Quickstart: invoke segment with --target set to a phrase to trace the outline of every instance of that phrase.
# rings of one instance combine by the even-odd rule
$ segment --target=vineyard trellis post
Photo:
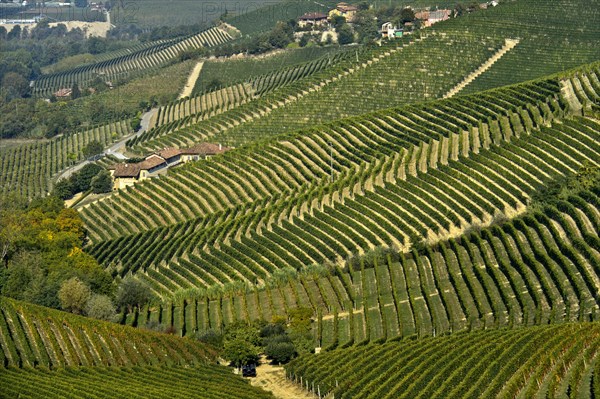
[[[330,156],[330,181],[333,182],[333,147],[331,142],[329,142]]]

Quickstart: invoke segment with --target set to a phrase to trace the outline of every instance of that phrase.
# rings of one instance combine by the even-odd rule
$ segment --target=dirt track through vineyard
[[[190,74],[188,78],[187,82],[180,95],[179,98],[180,99],[191,96],[194,88],[202,70],[204,63],[203,61],[198,62]]]
[[[270,364],[266,359],[262,358],[261,363],[257,368],[257,376],[253,378],[250,378],[251,385],[272,392],[275,397],[279,399],[313,399],[316,397],[309,392],[304,390],[292,382],[286,379],[284,370],[282,366],[275,366]]]

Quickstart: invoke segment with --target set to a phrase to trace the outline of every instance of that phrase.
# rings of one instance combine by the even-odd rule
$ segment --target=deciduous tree
[[[223,356],[228,360],[236,367],[241,367],[241,366],[253,363],[257,363],[259,358],[259,351],[257,347],[246,341],[239,339],[225,342],[224,347]]]
[[[94,194],[107,193],[112,191],[112,186],[113,186],[111,177],[109,171],[101,171],[92,179],[91,184],[91,188]]]
[[[77,278],[73,277],[62,284],[58,294],[58,296],[62,309],[77,314],[82,314],[89,299],[91,294],[90,288],[84,283]]]
[[[132,311],[134,307],[140,307],[148,303],[153,298],[147,287],[137,280],[127,279],[122,281],[117,291],[116,300],[116,304],[118,308],[126,308],[130,311]]]
[[[89,299],[85,307],[85,311],[87,316],[102,320],[111,321],[114,317],[116,313],[115,307],[111,299],[107,295],[103,295],[93,294]]]

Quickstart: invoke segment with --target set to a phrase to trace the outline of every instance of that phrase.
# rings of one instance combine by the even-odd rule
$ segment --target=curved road
[[[128,159],[123,154],[126,148],[125,143],[131,139],[139,136],[148,130],[149,123],[152,117],[158,110],[158,108],[153,108],[142,115],[140,123],[141,126],[139,130],[133,134],[123,137],[118,141],[110,145],[101,155],[103,156],[112,155],[119,159]],[[90,162],[89,160],[85,160],[64,170],[56,179],[56,181],[69,178],[73,174],[81,169]]]

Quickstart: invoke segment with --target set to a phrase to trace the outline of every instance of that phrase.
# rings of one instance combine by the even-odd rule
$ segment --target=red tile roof
[[[303,20],[318,20],[327,19],[327,15],[323,14],[324,13],[313,12],[311,13],[307,13],[303,15],[298,19]]]
[[[67,97],[71,96],[72,92],[72,89],[68,88],[62,88],[60,89],[54,93],[54,96],[59,98],[62,97]]]
[[[118,164],[114,165],[114,171],[113,175],[115,178],[124,177],[138,177],[142,170],[150,170],[156,167],[166,163],[166,161],[160,157],[155,155],[152,155],[145,160],[139,163],[129,164]]]
[[[141,167],[141,170],[149,170],[158,166],[162,164],[166,164],[165,160],[159,156],[155,154],[153,154],[148,157],[142,162],[140,163]]]
[[[357,11],[358,9],[356,6],[350,5],[346,3],[338,3],[336,7],[339,11],[344,12]]]
[[[114,171],[113,175],[115,178],[134,177],[138,177],[141,169],[140,166],[141,166],[140,162],[135,164],[116,164],[114,167]]]
[[[166,160],[176,156],[181,155],[182,151],[180,149],[176,148],[166,148],[156,153],[158,155]]]
[[[225,146],[221,146],[220,144],[206,143],[202,143],[187,149],[182,150],[182,154],[191,155],[205,155],[203,156],[211,155],[215,155],[223,153],[230,150],[230,148]]]
[[[184,154],[189,155],[193,155],[210,156],[220,154],[230,150],[231,148],[218,144],[208,143],[202,143],[187,149],[167,148],[149,156],[143,161],[138,163],[128,164],[119,163],[108,168],[114,170],[113,177],[118,178],[131,177],[129,178],[139,177],[140,172],[143,170],[150,170],[164,164],[165,165],[168,163],[165,161],[175,156]]]

